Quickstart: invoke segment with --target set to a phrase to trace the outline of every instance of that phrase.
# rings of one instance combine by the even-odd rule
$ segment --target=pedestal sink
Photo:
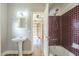
[[[13,38],[12,41],[18,43],[18,50],[19,54],[18,52],[19,56],[22,56],[22,44],[24,40],[25,42],[26,38],[27,37],[15,37],[17,38]]]

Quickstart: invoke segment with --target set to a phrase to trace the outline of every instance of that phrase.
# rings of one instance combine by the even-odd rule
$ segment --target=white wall
[[[7,50],[17,50],[18,48],[16,43],[11,40],[11,39],[16,37],[19,36],[21,35],[19,34],[23,35],[24,33],[26,37],[27,36],[28,39],[31,39],[29,40],[25,40],[27,41],[24,41],[23,48],[25,50],[30,50],[31,48],[31,41],[29,41],[33,38],[31,38],[31,11],[29,9],[29,18],[27,20],[27,28],[26,29],[22,29],[16,30],[15,27],[16,25],[15,24],[17,19],[16,16],[18,15],[16,15],[18,11],[27,11],[28,10],[26,6],[26,4],[8,4],[8,31],[7,36],[8,34],[7,44],[8,42],[7,46]],[[21,32],[21,31],[22,31],[23,32]],[[29,32],[28,33],[28,31],[29,31]]]
[[[1,3],[0,5],[0,56],[1,54]]]
[[[47,56],[48,56],[48,38],[45,37],[48,37],[48,14],[49,4],[46,4],[46,8],[44,12],[44,38],[45,36],[44,41],[44,55]]]
[[[1,52],[6,51],[7,45],[6,47],[7,43],[7,4],[5,3],[1,4],[0,5],[0,10],[1,8],[0,13],[0,18],[1,18],[0,23],[0,27],[1,33],[0,31],[1,35]]]

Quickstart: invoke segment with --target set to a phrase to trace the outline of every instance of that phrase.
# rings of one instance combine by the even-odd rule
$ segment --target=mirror
[[[22,12],[17,12],[17,27],[20,28],[26,28],[27,26],[27,18],[28,20],[27,12],[26,12],[20,11]]]
[[[19,17],[17,24],[18,22],[18,27],[21,28],[26,28],[27,26],[27,19],[23,17],[21,17],[20,19]]]

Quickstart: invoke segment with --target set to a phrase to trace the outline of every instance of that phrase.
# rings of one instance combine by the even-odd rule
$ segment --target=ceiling
[[[53,15],[53,14],[57,8],[58,9],[59,9],[58,13],[56,14],[59,16],[63,14],[73,8],[79,4],[75,3],[50,3],[49,6],[49,14],[52,15]],[[50,11],[51,11],[51,12],[50,13]]]
[[[64,7],[69,3],[65,4],[67,3],[50,3],[49,5],[49,9],[56,8],[60,8]]]
[[[27,9],[32,11],[35,12],[43,12],[45,9],[45,5],[47,4],[43,3],[8,3],[8,5],[14,7],[12,8],[18,7],[16,8],[21,8],[24,9],[22,7],[28,8]]]
[[[8,3],[8,4],[10,7],[11,9],[11,7],[15,9],[20,9],[18,10],[24,9],[31,10],[33,12],[44,12],[46,5],[45,3]],[[73,8],[77,5],[79,4],[75,3],[49,3],[49,15],[53,15],[53,11],[54,13],[56,9],[60,9],[59,10],[57,14],[58,15],[60,16],[61,15]],[[51,12],[50,13],[50,11],[51,11]]]

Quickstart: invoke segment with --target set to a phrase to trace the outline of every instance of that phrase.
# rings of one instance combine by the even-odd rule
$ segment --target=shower
[[[58,8],[57,8],[54,13],[54,17],[55,16],[58,14],[59,10]]]

